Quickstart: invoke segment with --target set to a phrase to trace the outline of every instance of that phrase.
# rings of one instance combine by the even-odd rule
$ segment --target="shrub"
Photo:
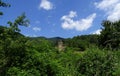
[[[114,76],[115,70],[116,72],[116,68],[117,64],[116,66],[117,60],[115,56],[112,52],[108,51],[101,51],[98,49],[96,50],[87,51],[86,53],[83,54],[83,55],[79,60],[77,64],[77,68],[79,73],[86,76]]]

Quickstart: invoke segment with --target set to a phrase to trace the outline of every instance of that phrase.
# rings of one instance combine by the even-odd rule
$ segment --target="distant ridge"
[[[64,40],[66,38],[58,37],[54,37],[50,38],[46,38],[49,40]]]
[[[39,36],[41,37],[30,37],[31,40],[36,40],[43,39],[48,40],[53,42],[57,42],[61,40],[65,40],[65,38],[59,37],[55,37],[47,38],[43,36]]]

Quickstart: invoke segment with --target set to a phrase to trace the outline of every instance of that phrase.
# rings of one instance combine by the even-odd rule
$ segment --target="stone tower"
[[[58,42],[58,50],[61,51],[64,49],[63,42],[64,41],[60,40]]]

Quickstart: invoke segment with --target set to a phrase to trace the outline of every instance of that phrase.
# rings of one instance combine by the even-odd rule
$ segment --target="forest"
[[[102,23],[101,21],[102,28],[100,29],[102,30],[100,35],[95,34],[85,35],[74,36],[73,38],[64,38],[56,37],[52,38],[40,37],[27,37],[20,33],[21,30],[20,30],[19,26],[27,27],[30,23],[25,14],[24,12],[23,14],[19,16],[12,22],[8,20],[7,24],[10,26],[7,26],[0,24],[0,76],[120,76],[120,21],[113,22],[106,20],[105,19]],[[10,7],[10,3],[6,3],[1,0],[0,1],[0,8],[3,8]],[[4,12],[0,11],[0,16],[4,15]]]

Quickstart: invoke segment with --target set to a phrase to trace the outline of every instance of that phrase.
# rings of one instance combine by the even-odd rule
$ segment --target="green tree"
[[[27,41],[25,37],[21,34],[20,35],[20,30],[18,26],[20,25],[22,26],[26,26],[30,23],[29,22],[26,18],[25,14],[23,14],[17,18],[14,22],[10,22],[9,20],[8,24],[11,26],[7,27],[1,26],[0,29],[1,33],[0,31],[0,57],[1,55],[0,61],[0,65],[1,63],[0,68],[0,74],[3,76],[5,76],[6,72],[7,71],[9,67],[14,66],[20,66],[18,65],[22,64],[23,60],[22,60],[26,55],[25,56],[26,52],[26,48],[25,43]]]
[[[112,50],[114,49],[118,49],[120,46],[119,47],[120,43],[120,37],[119,39],[120,35],[120,31],[119,33],[120,29],[120,21],[113,22],[107,21],[103,21],[102,25],[103,27],[101,33],[99,37],[99,46],[103,47],[104,48],[108,48]]]
[[[8,23],[10,27],[9,26],[10,30],[11,31],[16,32],[20,32],[20,28],[19,30],[18,26],[28,26],[29,25],[29,21],[30,20],[26,19],[25,13],[21,14],[23,15],[17,17],[17,20],[16,18],[14,22],[8,21]]]

